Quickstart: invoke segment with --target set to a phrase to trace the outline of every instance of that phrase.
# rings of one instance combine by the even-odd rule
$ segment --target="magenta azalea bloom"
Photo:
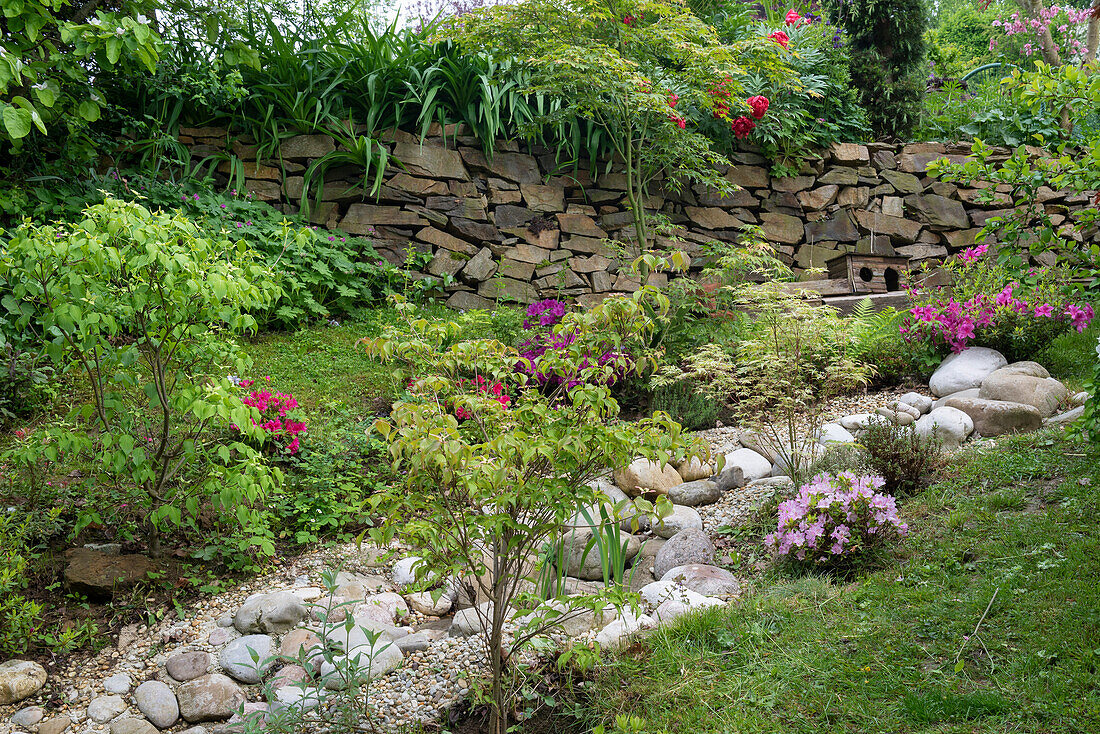
[[[1049,304],[1043,304],[1035,307],[1034,312],[1035,316],[1040,317],[1052,317],[1054,312],[1053,307]]]

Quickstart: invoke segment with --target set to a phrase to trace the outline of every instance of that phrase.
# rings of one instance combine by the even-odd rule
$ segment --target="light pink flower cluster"
[[[853,555],[869,546],[906,536],[909,527],[898,518],[895,497],[878,491],[884,484],[882,477],[844,472],[834,476],[820,475],[801,487],[796,498],[780,503],[777,531],[766,536],[765,543],[780,555],[821,565],[835,562]]]
[[[292,395],[266,390],[254,390],[241,401],[246,405],[257,409],[261,416],[260,421],[253,420],[253,424],[264,430],[276,444],[282,444],[285,451],[290,454],[298,453],[300,446],[299,435],[306,430],[306,423],[291,416],[290,412],[298,408],[298,403]],[[255,383],[251,380],[241,380],[240,385],[246,388]]]
[[[1006,37],[1017,35],[1029,35],[1037,40],[1026,42],[1023,46],[1024,55],[1030,56],[1042,49],[1038,40],[1046,30],[1050,30],[1055,40],[1054,50],[1072,57],[1083,57],[1087,51],[1087,47],[1080,37],[1084,35],[1077,32],[1076,26],[1087,24],[1092,11],[1089,7],[1079,9],[1068,6],[1052,5],[1048,7],[1040,7],[1037,17],[1029,17],[1015,11],[1005,20],[994,20],[991,25],[1004,31]],[[996,47],[996,39],[990,38],[990,51]],[[1060,37],[1062,44],[1057,44]]]

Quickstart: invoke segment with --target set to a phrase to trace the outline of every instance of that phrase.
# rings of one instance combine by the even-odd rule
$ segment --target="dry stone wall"
[[[402,165],[391,165],[378,197],[367,197],[354,185],[362,179],[362,170],[348,166],[328,170],[322,204],[310,214],[315,223],[375,239],[379,252],[396,264],[404,261],[409,247],[432,256],[426,272],[436,277],[449,275],[449,305],[460,308],[485,307],[501,297],[525,303],[553,295],[592,303],[611,293],[635,291],[641,284],[625,268],[636,254],[631,217],[625,203],[625,177],[618,166],[597,175],[563,166],[550,149],[498,140],[495,155],[487,156],[475,138],[437,129],[423,140],[399,131],[387,140],[391,153]],[[933,143],[897,144],[836,144],[793,177],[772,178],[765,159],[750,151],[735,153],[725,178],[742,188],[727,198],[698,185],[675,193],[657,189],[648,204],[673,222],[677,241],[658,236],[647,247],[684,249],[692,256],[694,272],[706,265],[704,245],[714,240],[735,241],[743,224],[759,224],[783,257],[798,270],[824,266],[829,259],[846,252],[909,257],[911,268],[972,245],[981,226],[1011,203],[1004,188],[999,189],[992,204],[978,202],[979,191],[928,178],[925,168],[935,159],[965,160],[967,147]],[[336,149],[333,139],[324,135],[300,135],[283,141],[279,160],[256,161],[256,148],[243,139],[231,140],[223,128],[181,129],[180,138],[199,158],[227,148],[245,162],[246,186],[256,197],[289,212],[297,212],[309,163]],[[1069,225],[1073,211],[1089,204],[1089,197],[1042,190],[1041,199],[1056,223]]]

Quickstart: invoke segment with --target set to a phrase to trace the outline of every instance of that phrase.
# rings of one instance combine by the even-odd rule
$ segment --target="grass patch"
[[[1100,332],[1100,318],[1082,333],[1071,331],[1057,338],[1038,355],[1035,360],[1047,368],[1051,375],[1061,380],[1072,390],[1081,390],[1085,381],[1090,377],[1096,357],[1095,349]]]
[[[349,320],[336,325],[321,324],[305,327],[293,332],[271,332],[243,341],[243,347],[254,362],[252,376],[270,376],[275,389],[293,394],[304,408],[311,413],[349,413],[359,416],[388,411],[388,401],[392,399],[395,387],[390,367],[370,359],[356,343],[359,339],[380,336],[385,325],[397,323],[400,317],[393,308],[376,308],[360,320]],[[494,311],[475,311],[457,313],[432,302],[421,307],[424,318],[455,320],[462,328],[461,339],[492,338],[514,346],[522,339],[523,309],[502,307]]]
[[[1054,433],[1041,433],[980,444],[955,455],[937,483],[902,506],[912,534],[883,565],[848,582],[821,575],[794,576],[780,571],[768,572],[759,591],[734,608],[713,609],[694,615],[613,659],[584,688],[579,714],[586,724],[610,726],[619,713],[643,718],[648,732],[1004,732],[1081,732],[1100,728],[1100,529],[1096,524],[1100,467],[1091,448]]]

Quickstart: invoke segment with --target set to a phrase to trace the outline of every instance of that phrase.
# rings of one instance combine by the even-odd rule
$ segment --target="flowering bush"
[[[269,441],[288,454],[296,454],[300,447],[299,434],[306,431],[306,423],[293,417],[290,413],[298,408],[298,403],[292,395],[276,392],[265,389],[256,389],[241,401],[246,405],[259,411],[260,421],[253,419],[253,424],[264,431],[265,443]],[[230,378],[239,387],[247,389],[255,384],[255,380]],[[270,381],[270,377],[265,377],[264,380]]]
[[[506,408],[511,404],[511,397],[504,392],[504,387],[500,382],[490,381],[481,375],[477,375],[475,380],[460,379],[456,385],[461,389],[473,384],[475,393],[492,397],[497,403]],[[455,416],[460,420],[465,420],[473,417],[474,413],[461,405],[455,405]]]
[[[987,245],[979,245],[964,251],[946,263],[945,267],[952,277],[953,286],[910,290],[913,305],[900,328],[905,339],[911,343],[930,346],[941,354],[947,350],[958,353],[970,346],[988,346],[1002,352],[1011,361],[1029,358],[1055,338],[1072,327],[1081,333],[1089,324],[1094,314],[1092,305],[1070,303],[1066,297],[1067,284],[1062,273],[1048,268],[1028,270],[1024,278],[1014,278],[989,255]]]
[[[1091,7],[1077,8],[1055,4],[1048,7],[1038,6],[1036,16],[1030,17],[1018,11],[1012,12],[1008,17],[994,20],[990,25],[1003,31],[1005,37],[1019,36],[1027,39],[1020,50],[1027,58],[1037,54],[1045,56],[1048,63],[1055,63],[1055,59],[1079,61],[1085,59],[1088,49],[1085,39],[1085,29],[1093,12]],[[998,45],[998,39],[992,36],[989,40],[989,50],[994,51]],[[1048,42],[1049,46],[1044,49],[1043,44]]]
[[[776,550],[779,556],[820,565],[829,565],[852,557],[866,549],[908,535],[908,526],[898,518],[895,497],[877,491],[885,482],[878,476],[857,476],[846,471],[834,476],[820,475],[801,487],[797,497],[780,504],[777,531],[765,536],[765,544]]]
[[[762,23],[754,14],[735,14],[727,8],[720,14],[710,19],[724,40],[733,43],[769,38],[798,80],[797,85],[777,82],[762,74],[750,74],[744,86],[755,93],[744,101],[752,111],[734,118],[699,122],[710,137],[734,148],[740,140],[747,140],[760,147],[764,154],[773,161],[776,175],[794,175],[807,151],[828,146],[837,141],[863,139],[867,133],[866,115],[856,102],[856,94],[851,88],[844,34],[838,26],[828,22],[817,2],[800,2],[786,8],[765,4],[766,18]],[[767,112],[766,122],[757,125]]]
[[[524,329],[535,332],[531,337],[520,344],[520,355],[522,359],[516,364],[516,371],[526,374],[536,385],[546,389],[551,389],[564,385],[567,391],[586,382],[581,377],[582,373],[606,387],[614,385],[632,369],[633,361],[629,355],[601,344],[594,350],[586,350],[580,360],[581,368],[577,370],[561,370],[558,362],[565,353],[573,349],[577,336],[576,331],[555,329],[562,321],[566,312],[566,303],[553,299],[546,299],[530,305],[527,310],[527,318],[524,322]],[[591,373],[585,372],[590,367],[609,368]]]

